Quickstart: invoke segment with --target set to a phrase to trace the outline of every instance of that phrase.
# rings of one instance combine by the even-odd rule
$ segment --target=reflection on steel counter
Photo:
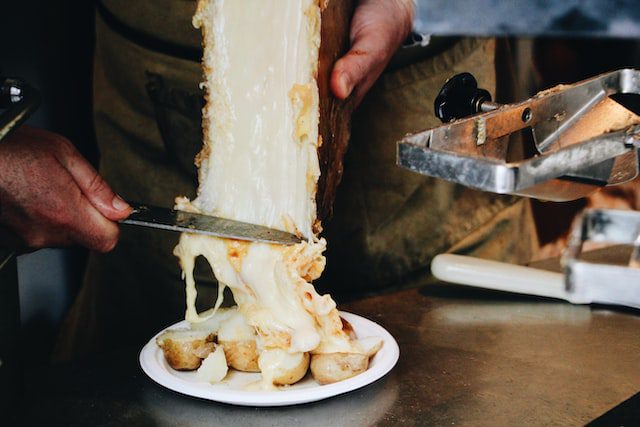
[[[31,398],[20,415],[25,424],[44,422],[58,424],[90,425],[108,422],[115,424],[200,425],[220,424],[243,425],[391,425],[406,423],[410,425],[449,424],[486,425],[512,425],[585,424],[640,391],[640,314],[634,311],[572,305],[538,298],[499,294],[488,291],[435,284],[423,288],[370,297],[344,304],[341,308],[369,318],[384,326],[399,342],[401,353],[398,365],[385,377],[368,387],[324,401],[295,407],[273,408],[240,408],[186,397],[167,390],[147,379],[137,364],[138,348],[56,368],[47,374],[34,374],[26,387]],[[557,259],[552,267],[548,262],[544,268],[559,268]]]

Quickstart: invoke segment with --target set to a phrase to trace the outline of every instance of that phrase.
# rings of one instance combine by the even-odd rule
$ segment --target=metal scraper
[[[253,224],[212,216],[129,202],[133,209],[129,217],[119,223],[147,227],[179,232],[187,232],[231,239],[288,245],[299,243],[301,239],[295,235],[287,232]]]
[[[564,274],[466,256],[447,254],[436,255],[431,264],[431,271],[435,277],[446,282],[501,291],[562,299],[575,304],[586,304],[595,303],[625,306],[640,309],[640,272],[638,254],[640,254],[640,212],[594,209],[585,211],[581,218],[573,226],[568,246],[563,255],[562,262],[564,269]],[[594,262],[582,250],[585,242],[595,242],[603,244],[624,246],[631,251],[631,259],[622,263],[614,263],[610,260]],[[608,246],[609,252],[613,248]]]

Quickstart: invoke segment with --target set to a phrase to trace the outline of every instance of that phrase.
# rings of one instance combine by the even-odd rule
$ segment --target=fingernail
[[[112,205],[116,210],[123,211],[129,208],[129,205],[118,195],[117,195],[113,198],[112,203]]]
[[[353,89],[353,88],[350,77],[347,73],[343,72],[340,76],[340,79],[342,83],[343,87],[345,91],[345,97],[350,95]]]

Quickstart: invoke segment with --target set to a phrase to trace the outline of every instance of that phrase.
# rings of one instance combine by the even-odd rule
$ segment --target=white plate
[[[167,388],[183,394],[219,402],[244,406],[280,406],[300,404],[324,399],[358,389],[372,383],[382,377],[394,367],[399,357],[399,348],[394,338],[381,326],[363,317],[350,313],[340,312],[341,316],[350,322],[359,338],[373,336],[380,337],[384,343],[382,348],[371,360],[368,370],[350,379],[327,385],[320,385],[313,380],[310,374],[294,385],[277,391],[247,391],[245,386],[260,379],[260,373],[248,373],[231,370],[227,376],[221,383],[213,385],[196,379],[195,372],[181,372],[172,369],[165,360],[162,350],[156,345],[156,338],[162,331],[152,338],[142,349],[139,359],[143,371],[154,381]],[[188,322],[183,321],[168,327],[172,329],[188,327]]]

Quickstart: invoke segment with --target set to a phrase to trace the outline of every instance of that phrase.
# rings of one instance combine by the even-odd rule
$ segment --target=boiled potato
[[[247,324],[245,317],[240,312],[236,311],[221,323],[218,333],[218,342],[223,346],[228,364],[235,369],[246,372],[259,372],[258,359],[258,354],[255,329]]]
[[[310,368],[313,376],[316,381],[321,384],[328,384],[344,380],[360,374],[368,369],[370,358],[376,354],[382,347],[383,341],[377,337],[368,337],[352,341],[354,352],[336,353],[312,354]]]
[[[355,332],[350,322],[349,322],[345,319],[342,317],[340,317],[342,324],[342,330],[348,335],[351,340],[353,340],[357,339],[356,333]]]
[[[328,353],[324,354],[315,354],[311,356],[310,368],[314,379],[320,384],[328,384],[344,380],[350,378],[363,372],[368,368],[369,358],[366,354],[350,353]]]
[[[224,351],[228,365],[237,370],[245,372],[260,372],[258,361],[259,356],[258,355],[256,340],[234,341],[227,341],[219,340],[219,343],[224,347]]]
[[[215,347],[213,334],[206,331],[176,330],[168,330],[157,337],[156,341],[159,347],[163,350],[165,358],[172,368],[178,370],[192,370],[196,369],[201,365],[202,359],[207,357],[213,351]]]
[[[308,369],[310,357],[308,353],[295,353],[291,354],[281,349],[269,349],[263,351],[260,355],[258,362],[263,378],[275,385],[289,385],[295,383],[304,377]]]
[[[359,353],[362,353],[370,357],[374,356],[383,346],[383,341],[378,337],[368,337],[353,341],[354,345],[359,351]]]
[[[222,346],[216,346],[215,350],[211,353],[203,360],[201,365],[196,372],[196,376],[203,381],[213,384],[222,381],[227,374],[228,370],[227,362],[225,357],[225,353]]]
[[[276,385],[290,385],[296,383],[305,376],[308,370],[310,361],[310,357],[308,353],[299,353],[297,357],[296,356],[297,362],[288,368],[282,368],[274,378],[273,383]]]

